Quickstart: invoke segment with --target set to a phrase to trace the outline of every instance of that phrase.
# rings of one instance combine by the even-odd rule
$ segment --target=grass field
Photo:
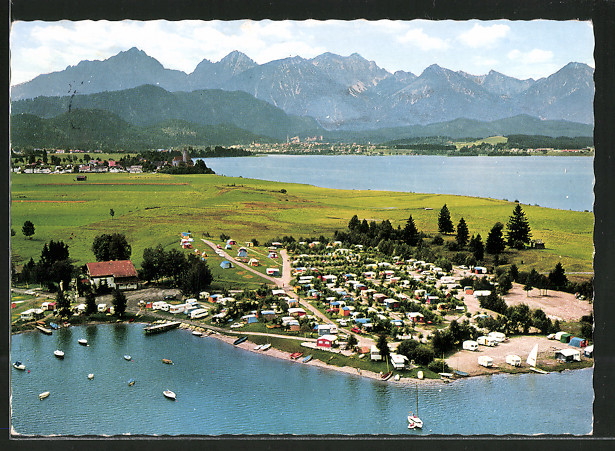
[[[501,143],[507,143],[507,138],[503,136],[493,136],[491,137],[485,138],[474,141],[462,141],[453,143],[457,148],[457,150],[465,146],[470,147],[474,145],[479,145],[483,143],[486,143],[491,145],[495,145]]]
[[[91,247],[94,237],[101,233],[124,233],[132,247],[132,259],[138,268],[141,264],[143,249],[160,243],[167,249],[179,245],[179,232],[191,231],[198,247],[206,233],[216,241],[221,233],[229,235],[241,244],[254,238],[262,242],[286,235],[305,237],[331,236],[334,230],[345,230],[350,218],[356,213],[360,219],[380,221],[390,219],[394,227],[404,225],[409,215],[413,217],[418,228],[427,233],[436,234],[439,209],[447,203],[454,225],[463,216],[471,234],[480,233],[484,241],[495,221],[506,223],[514,207],[513,203],[500,200],[447,195],[327,189],[312,186],[209,175],[127,174],[89,174],[87,182],[76,182],[73,175],[13,174],[12,179],[11,221],[16,234],[11,241],[13,258],[16,264],[25,263],[31,256],[37,261],[44,244],[50,240],[61,240],[69,245],[71,258],[80,265],[94,260]],[[559,260],[569,272],[592,272],[593,235],[593,213],[558,210],[522,205],[531,225],[533,237],[545,241],[547,249],[510,255],[509,262],[516,262],[521,269],[535,268],[540,271],[550,271]],[[238,277],[237,270],[221,270],[218,256],[208,251],[210,266],[216,275],[230,284]],[[30,239],[24,237],[20,228],[27,219],[35,224],[35,235]],[[271,266],[269,260],[260,258],[262,267]]]

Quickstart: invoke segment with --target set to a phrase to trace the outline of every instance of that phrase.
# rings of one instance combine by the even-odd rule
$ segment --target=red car
[[[351,332],[358,333],[356,334],[361,334],[361,330],[356,327],[353,327],[351,330]]]

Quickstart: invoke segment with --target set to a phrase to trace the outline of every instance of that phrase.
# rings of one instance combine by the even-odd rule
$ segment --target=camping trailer
[[[471,340],[467,340],[463,342],[463,348],[464,350],[477,351],[478,349],[478,343],[475,341]]]
[[[521,358],[517,355],[507,355],[506,358],[506,363],[513,366],[517,367],[521,366]]]
[[[478,364],[485,367],[492,367],[493,365],[493,360],[491,357],[487,356],[479,356],[478,359]]]
[[[481,336],[477,338],[477,341],[479,345],[488,346],[493,347],[491,346],[496,346],[497,344],[496,340],[492,337],[486,336]]]

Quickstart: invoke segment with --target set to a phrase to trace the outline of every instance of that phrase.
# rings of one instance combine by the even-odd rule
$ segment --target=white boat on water
[[[419,418],[418,413],[418,383],[416,386],[416,409],[417,415],[413,414],[413,412],[409,412],[409,414],[407,418],[409,424],[408,425],[408,429],[422,429],[423,425],[423,421]]]
[[[83,346],[88,346],[88,344],[87,340],[82,338],[78,340],[78,343]]]
[[[46,398],[50,395],[50,392],[48,391],[44,392],[39,394],[39,399],[42,400]]]
[[[18,370],[20,370],[22,371],[26,369],[25,365],[19,361],[17,361],[13,363],[13,367]]]
[[[192,335],[197,336],[199,337],[203,335],[201,331],[194,330],[193,332],[192,330]]]
[[[163,395],[167,398],[169,399],[176,400],[176,395],[173,391],[169,390],[165,390],[164,392],[163,390]]]
[[[55,349],[54,354],[57,358],[62,359],[64,358],[64,352],[60,350],[56,350]]]
[[[124,355],[124,359],[128,361],[132,360],[131,359],[131,356],[129,355]]]
[[[94,378],[94,374],[93,373],[89,373],[91,374],[88,374],[88,379],[92,380]]]

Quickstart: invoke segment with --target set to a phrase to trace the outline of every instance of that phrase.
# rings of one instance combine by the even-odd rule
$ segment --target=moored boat
[[[41,332],[47,335],[52,335],[52,330],[48,329],[41,325],[37,325],[36,328]]]
[[[394,372],[390,371],[388,372],[380,375],[381,379],[386,381],[387,380],[391,378],[393,373]]]
[[[307,363],[312,360],[312,356],[311,354],[307,356],[302,359],[302,363]]]
[[[58,324],[51,322],[50,321],[49,325],[53,330],[57,330],[61,327]]]
[[[25,370],[25,365],[19,361],[17,361],[13,363],[13,367],[18,370],[22,370],[21,371]]]
[[[128,361],[132,360],[131,359],[131,356],[129,355],[124,355],[124,359]]]
[[[83,346],[88,346],[88,344],[87,340],[82,338],[78,340],[78,343]]]
[[[128,382],[128,386],[133,386],[135,383],[136,382],[135,379],[130,379]]]
[[[194,330],[193,332],[192,330],[192,335],[197,336],[199,337],[203,335],[201,331]]]
[[[244,336],[240,337],[233,342],[234,345],[238,345],[246,341],[248,338],[247,336]]]
[[[413,429],[417,428],[422,429],[423,425],[423,423],[421,419],[416,415],[414,415],[411,411],[408,416],[408,429]]]
[[[167,398],[169,399],[176,400],[176,395],[173,391],[169,390],[165,390],[164,392],[163,390],[163,395]]]
[[[88,374],[88,379],[91,380],[94,378],[94,374],[93,373],[89,373],[91,374]]]
[[[295,360],[302,356],[304,354],[301,352],[294,352],[296,353],[291,353],[290,356],[291,359]]]
[[[162,363],[171,365],[172,364],[173,364],[172,360],[170,359],[163,358],[162,361]]]
[[[44,392],[43,392],[39,394],[39,399],[42,400],[46,398],[50,395],[50,392],[48,391]]]
[[[63,351],[59,350],[55,350],[54,352],[54,356],[60,359],[63,359],[65,354],[64,353]]]
[[[271,347],[271,344],[269,343],[265,344],[260,348],[260,351],[265,351]]]

